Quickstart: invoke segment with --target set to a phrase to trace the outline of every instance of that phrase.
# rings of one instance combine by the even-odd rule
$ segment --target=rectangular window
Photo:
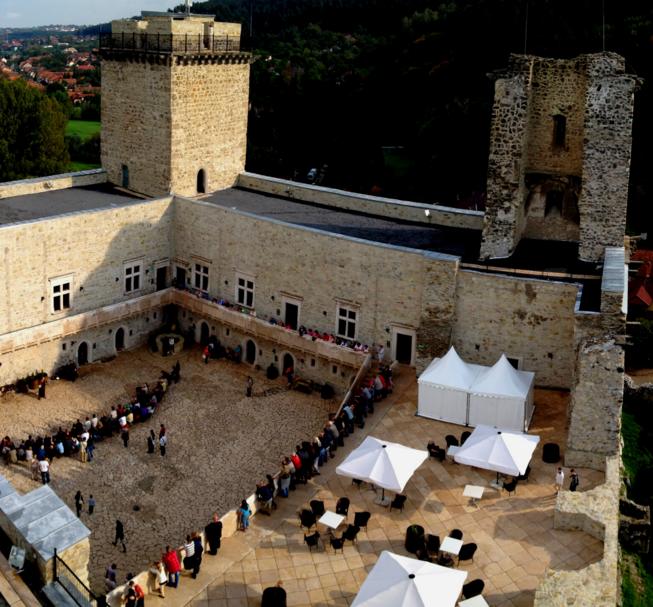
[[[143,260],[125,263],[124,268],[124,290],[125,294],[136,292],[142,289],[142,280]]]
[[[356,338],[358,317],[358,308],[342,304],[338,304],[337,309],[337,323],[336,332],[339,337],[353,340]]]
[[[52,313],[57,313],[72,309],[73,287],[73,276],[68,276],[52,280],[51,281],[51,301]]]
[[[250,308],[254,308],[255,296],[255,281],[254,276],[236,273],[236,300],[239,305]]]
[[[194,274],[194,287],[198,290],[204,292],[208,292],[209,288],[209,268],[201,264],[195,263],[193,272]]]
[[[554,122],[553,141],[553,147],[556,149],[562,149],[565,147],[566,129],[566,117],[562,115],[557,115],[553,117]]]

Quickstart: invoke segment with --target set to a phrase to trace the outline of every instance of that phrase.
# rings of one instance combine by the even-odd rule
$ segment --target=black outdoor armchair
[[[316,526],[316,517],[314,513],[308,510],[304,509],[299,512],[298,515],[300,523],[300,527],[306,527],[310,531],[311,526]]]
[[[504,483],[503,488],[504,490],[508,492],[509,496],[512,492],[516,492],[516,487],[518,483],[518,481],[514,476],[512,481],[508,483]]]
[[[461,530],[455,529],[449,533],[449,537],[454,538],[452,539],[462,540],[463,536],[463,532]]]
[[[400,495],[396,495],[394,499],[390,505],[390,510],[391,512],[394,507],[394,509],[398,509],[403,512],[404,505],[407,498],[406,496]]]
[[[344,532],[342,536],[342,540],[346,540],[355,543],[357,535],[360,531],[360,527],[350,524]]]
[[[463,585],[462,593],[466,600],[482,594],[485,585],[483,580],[477,579],[467,584]]]
[[[336,505],[336,514],[343,516],[348,517],[348,512],[350,504],[350,500],[347,498],[340,498]]]
[[[455,436],[451,435],[446,435],[445,440],[447,445],[447,449],[451,446],[459,446],[459,444],[458,440]]]
[[[430,534],[426,534],[424,537],[424,541],[426,550],[430,553],[435,553],[436,557],[439,552],[440,548],[440,540],[439,536]]]
[[[473,558],[475,553],[477,549],[477,544],[473,543],[465,544],[461,547],[458,557],[458,562],[471,560],[473,562]]]
[[[371,513],[366,511],[364,512],[356,512],[354,519],[354,525],[363,528],[367,529],[367,525],[371,517]]]
[[[304,534],[304,541],[309,547],[309,551],[310,553],[312,547],[315,546],[317,551],[319,548],[318,542],[320,538],[320,534],[317,532],[313,533],[315,534],[309,535]]]
[[[321,517],[325,512],[325,507],[323,501],[316,500],[312,500],[310,503],[311,510],[316,517]]]
[[[517,481],[524,481],[529,482],[529,475],[531,471],[531,467],[529,466],[528,466],[525,473],[518,476],[517,477]]]
[[[339,538],[333,537],[331,537],[330,544],[334,550],[335,553],[339,549],[344,552],[344,541],[345,541],[344,537]]]

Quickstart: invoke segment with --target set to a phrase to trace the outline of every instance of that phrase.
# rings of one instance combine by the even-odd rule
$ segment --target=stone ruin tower
[[[625,59],[613,53],[606,52],[560,60],[511,54],[508,69],[488,75],[496,81],[488,172],[488,195],[481,249],[481,259],[511,256],[521,237],[579,242],[579,259],[591,261],[603,259],[606,246],[623,247],[625,230],[628,186],[631,152],[633,103],[634,93],[642,82],[625,72]]]
[[[111,34],[100,34],[103,79],[102,128],[102,167],[107,170],[109,181],[152,197],[174,193],[187,196],[231,187],[245,166],[250,64],[253,55],[240,51],[240,25],[215,22],[212,16],[200,15],[142,12],[142,20],[113,20]]]

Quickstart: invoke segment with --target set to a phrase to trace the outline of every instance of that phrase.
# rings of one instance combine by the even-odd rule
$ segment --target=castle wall
[[[154,291],[154,273],[142,274],[142,289],[136,293],[124,294],[124,261],[142,258],[145,269],[152,270],[154,261],[168,258],[172,238],[174,206],[171,197],[107,210],[84,212],[29,223],[0,226],[0,320],[0,334],[8,333],[131,299]],[[50,279],[72,275],[72,309],[52,314]]]
[[[31,179],[17,180],[0,184],[0,199],[44,192],[105,183],[107,180],[107,173],[102,169],[94,169],[92,170],[84,171]]]
[[[211,62],[204,62],[200,59],[189,64],[174,64],[171,69],[171,114],[172,118],[171,143],[171,191],[184,196],[193,196],[198,193],[197,183],[199,169],[205,170],[207,192],[228,188],[236,184],[240,172],[244,170],[246,157],[249,90],[249,63],[231,64]]]
[[[536,386],[570,388],[572,381],[572,373],[574,325],[574,311],[579,285],[564,283],[514,278],[506,276],[484,274],[463,270],[458,273],[454,310],[452,344],[464,361],[491,367],[504,353],[509,357],[523,357],[523,370],[536,372]]]
[[[151,196],[168,195],[171,191],[171,166],[172,162],[170,141],[172,136],[171,87],[171,69],[168,65],[143,61],[139,58],[119,61],[105,58],[102,62],[102,151],[101,156],[102,166],[107,172],[109,181],[123,186],[123,165],[127,166],[129,173],[129,189]]]

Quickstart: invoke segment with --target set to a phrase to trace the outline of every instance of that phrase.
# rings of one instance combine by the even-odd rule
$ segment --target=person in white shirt
[[[158,591],[160,597],[165,598],[164,588],[167,582],[167,578],[165,570],[161,562],[156,562],[151,564],[149,571],[155,575],[156,582],[155,587]]]
[[[92,428],[97,428],[98,420],[97,415],[95,414],[93,414],[93,419],[92,417],[91,424]]]
[[[383,346],[382,345],[379,347],[379,351],[378,358],[379,362],[382,362],[384,359],[385,354],[385,350]]]
[[[564,478],[565,476],[563,470],[559,467],[556,474],[555,481],[555,493],[557,494],[562,488],[562,486],[564,482]]]
[[[127,423],[126,416],[124,415],[119,418],[119,423],[121,427],[124,427]]]
[[[159,438],[160,447],[161,457],[164,457],[166,452],[167,438],[165,434]]]
[[[42,481],[44,485],[50,482],[50,465],[49,460],[45,459],[39,463],[39,470],[41,474]]]
[[[83,442],[87,442],[90,436],[90,434],[88,430],[86,430],[81,434],[81,438]]]

